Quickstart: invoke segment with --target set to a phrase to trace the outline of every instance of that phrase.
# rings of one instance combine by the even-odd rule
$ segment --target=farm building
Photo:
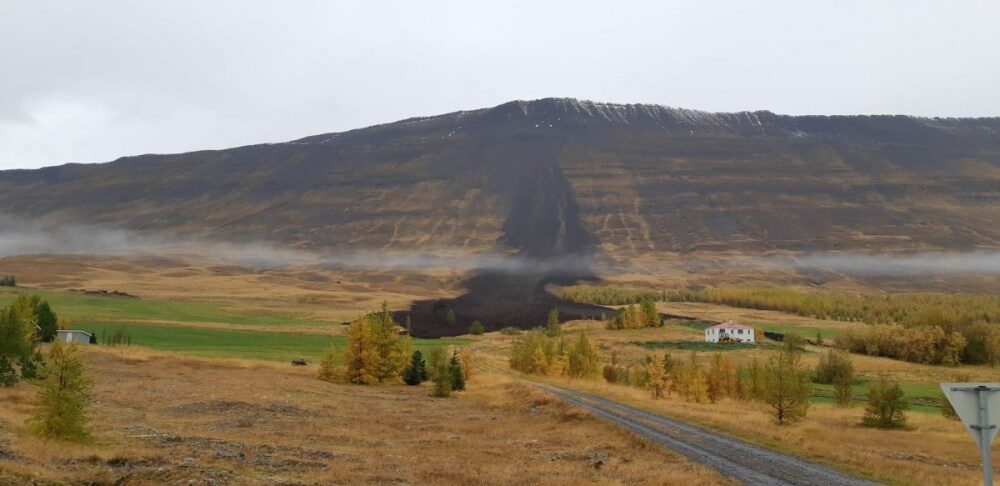
[[[754,328],[747,326],[738,324],[730,320],[710,327],[705,330],[705,342],[716,343],[724,341],[735,341],[745,343],[755,343]]]
[[[82,344],[90,344],[91,342],[92,334],[88,332],[79,330],[58,330],[56,339],[62,342]]]

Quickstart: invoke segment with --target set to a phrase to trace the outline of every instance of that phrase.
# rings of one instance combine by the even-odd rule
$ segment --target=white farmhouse
[[[730,320],[705,329],[705,341],[711,343],[717,343],[721,341],[734,341],[744,343],[755,343],[754,328],[738,324]]]

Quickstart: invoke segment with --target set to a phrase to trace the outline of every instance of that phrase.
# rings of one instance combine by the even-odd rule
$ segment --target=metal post
[[[986,486],[993,486],[992,473],[990,443],[990,431],[992,428],[988,422],[989,418],[988,407],[988,398],[990,391],[986,386],[977,386],[976,390],[978,397],[978,423],[979,439],[982,457],[984,484]]]

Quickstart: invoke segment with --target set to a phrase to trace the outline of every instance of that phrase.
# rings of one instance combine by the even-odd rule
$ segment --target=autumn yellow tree
[[[368,314],[351,323],[347,335],[347,344],[344,351],[345,377],[348,382],[356,384],[375,384],[399,379],[406,367],[410,351],[409,341],[399,335],[399,328],[384,302],[380,311]]]
[[[573,378],[590,377],[596,375],[600,365],[598,353],[584,332],[580,332],[576,341],[569,347],[567,369],[567,374]]]
[[[42,437],[66,440],[81,440],[89,437],[87,409],[90,403],[92,383],[88,377],[83,360],[80,356],[75,344],[67,345],[56,340],[51,346],[43,371],[44,378],[40,386],[39,393],[35,401],[39,408],[39,413],[30,420],[30,426],[34,433]]]
[[[811,382],[811,371],[800,365],[801,351],[797,348],[786,343],[781,351],[772,356],[763,369],[761,376],[762,385],[761,390],[761,397],[764,402],[771,406],[777,422],[783,424],[796,421],[804,417],[808,410],[812,387]]]
[[[653,398],[660,398],[667,387],[667,376],[664,364],[664,357],[661,355],[654,355],[647,366],[648,379],[646,385],[647,389],[649,389]]]
[[[721,353],[716,353],[713,358],[706,376],[707,393],[709,400],[713,403],[726,396],[730,396],[733,394],[732,385],[732,366],[728,359],[721,355]]]
[[[459,354],[459,358],[464,376],[465,380],[467,381],[473,376],[474,356],[471,350],[467,348],[463,348]]]

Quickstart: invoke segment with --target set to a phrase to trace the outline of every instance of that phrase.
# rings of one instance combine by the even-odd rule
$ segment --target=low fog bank
[[[846,253],[840,252],[817,253],[785,258],[783,264],[800,268],[819,268],[857,275],[874,276],[962,275],[1000,275],[1000,251],[992,250],[981,250],[966,252],[924,252],[901,254]]]
[[[555,272],[585,273],[595,264],[590,257],[576,255],[546,258],[497,253],[474,254],[455,249],[416,251],[347,250],[336,252],[318,252],[294,249],[264,242],[248,243],[221,242],[205,238],[181,237],[76,224],[61,224],[39,221],[29,221],[0,214],[0,258],[16,255],[51,254],[72,255],[129,256],[191,256],[219,261],[225,261],[256,268],[278,268],[298,266],[313,266],[333,268],[392,269],[428,269],[483,270],[521,274],[543,274]]]
[[[276,268],[298,266],[343,267],[369,269],[428,269],[483,270],[519,274],[547,274],[551,273],[584,274],[608,270],[602,262],[589,256],[573,255],[543,258],[500,253],[473,254],[457,249],[409,251],[355,250],[335,252],[315,252],[295,249],[269,243],[231,243],[191,237],[179,237],[77,224],[60,224],[41,221],[31,221],[0,214],[0,257],[33,254],[105,255],[110,256],[186,255],[260,268]],[[966,252],[869,253],[845,252],[825,252],[753,257],[712,258],[716,264],[798,270],[818,269],[862,276],[979,275],[1000,275],[1000,250],[981,250]]]

